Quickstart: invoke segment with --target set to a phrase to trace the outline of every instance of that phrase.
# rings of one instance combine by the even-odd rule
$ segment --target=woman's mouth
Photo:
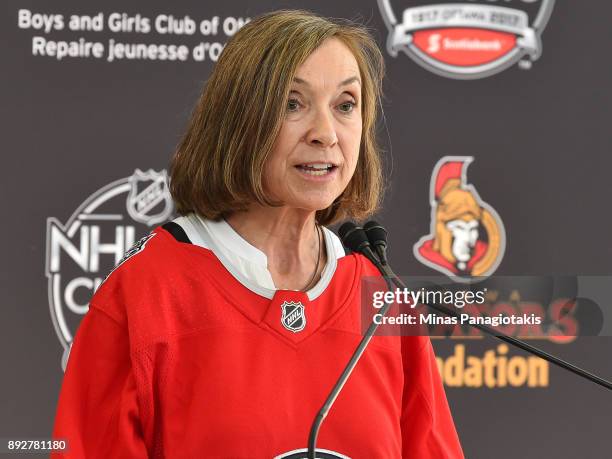
[[[330,163],[310,163],[308,164],[303,164],[295,166],[299,170],[304,173],[313,176],[323,176],[331,174],[338,167]]]

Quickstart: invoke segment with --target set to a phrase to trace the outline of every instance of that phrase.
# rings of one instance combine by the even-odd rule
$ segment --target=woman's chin
[[[297,202],[290,207],[294,207],[314,212],[325,209],[332,205],[335,198],[331,198],[327,199],[322,199],[302,200],[299,202]]]

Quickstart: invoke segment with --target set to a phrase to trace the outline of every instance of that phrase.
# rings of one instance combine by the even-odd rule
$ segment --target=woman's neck
[[[228,224],[242,237],[249,243],[263,252],[267,257],[267,266],[276,287],[280,289],[300,290],[306,286],[313,277],[318,278],[326,263],[325,239],[321,233],[321,241],[315,226],[315,212],[292,208],[280,207],[276,208],[254,205],[246,211],[235,212],[225,218]],[[317,258],[319,265],[316,273]]]

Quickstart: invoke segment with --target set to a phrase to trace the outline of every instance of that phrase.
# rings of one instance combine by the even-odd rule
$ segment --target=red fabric
[[[248,290],[228,272],[210,250],[178,242],[163,229],[158,227],[144,249],[127,260],[98,288],[75,337],[58,404],[53,437],[67,439],[71,451],[51,457],[90,458],[270,458],[306,446],[310,424],[361,338],[360,277],[376,275],[375,269],[363,256],[351,255],[340,258],[333,279],[322,294],[311,302],[303,293],[279,290],[271,300]],[[374,336],[319,431],[317,446],[353,458],[459,458],[463,456],[428,337]],[[289,331],[281,325],[282,304],[289,300],[304,304],[307,326],[300,332]]]
[[[403,444],[401,458],[435,459],[442,458],[463,458],[463,454],[450,412],[437,366],[432,345],[428,336],[422,337],[402,337],[402,353],[405,371],[404,394],[401,420]]]

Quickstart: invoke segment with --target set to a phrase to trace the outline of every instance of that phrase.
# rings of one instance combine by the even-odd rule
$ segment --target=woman
[[[379,203],[382,179],[375,129],[383,69],[382,55],[365,29],[350,23],[325,19],[303,11],[280,11],[258,17],[240,30],[228,43],[202,93],[172,164],[171,189],[180,217],[152,231],[133,248],[97,290],[75,339],[60,396],[54,438],[67,438],[74,457],[261,458],[302,457],[312,420],[360,340],[360,278],[378,272],[362,255],[346,255],[338,238],[324,226],[348,217],[361,220],[374,213]],[[375,336],[321,428],[317,445],[330,457],[375,458],[463,458],[428,337]]]

